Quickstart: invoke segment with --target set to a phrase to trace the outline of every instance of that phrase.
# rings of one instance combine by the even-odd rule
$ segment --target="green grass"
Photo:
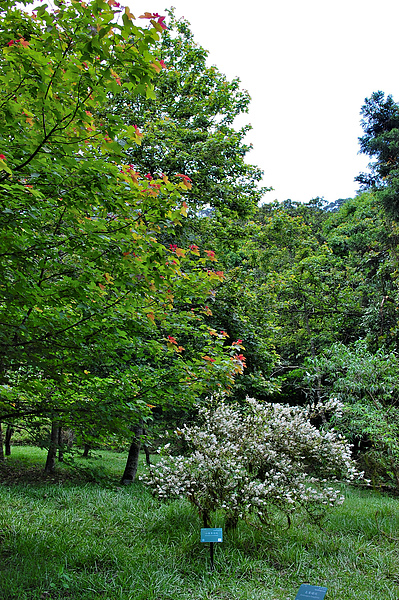
[[[290,530],[281,522],[274,528],[262,531],[254,530],[242,523],[234,533],[225,533],[224,542],[215,548],[215,572],[210,571],[209,546],[199,542],[200,520],[187,502],[179,501],[159,505],[139,482],[125,488],[117,483],[124,467],[125,455],[100,451],[90,460],[77,459],[75,464],[87,466],[83,472],[61,468],[59,475],[45,479],[41,474],[45,454],[37,449],[13,448],[13,456],[7,460],[8,469],[2,471],[3,482],[0,487],[0,600],[62,600],[293,600],[301,583],[327,586],[326,600],[399,600],[399,512],[397,499],[370,491],[347,489],[345,505],[330,512],[321,529],[297,515]],[[10,483],[13,472],[19,483]],[[87,465],[95,472],[91,477]]]

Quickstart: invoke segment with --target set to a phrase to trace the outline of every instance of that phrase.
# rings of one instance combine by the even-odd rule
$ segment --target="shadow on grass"
[[[109,475],[99,466],[90,464],[86,465],[81,465],[71,461],[57,464],[57,469],[51,474],[45,473],[43,465],[32,464],[27,460],[12,458],[14,459],[7,459],[4,463],[0,463],[0,483],[7,485],[29,484],[34,485],[60,484],[69,482],[75,484],[83,485],[87,483],[95,483],[106,487],[118,485],[119,481],[117,477]]]

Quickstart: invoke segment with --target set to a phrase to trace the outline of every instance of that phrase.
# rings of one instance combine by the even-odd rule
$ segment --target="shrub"
[[[161,449],[162,458],[142,478],[160,499],[184,497],[197,507],[205,527],[210,527],[212,512],[222,509],[226,518],[226,527],[235,527],[239,519],[254,518],[262,523],[269,522],[270,510],[274,507],[284,512],[289,517],[296,509],[303,508],[315,516],[323,514],[326,508],[344,502],[341,493],[329,484],[328,480],[346,479],[352,480],[361,476],[351,458],[350,447],[344,438],[333,432],[319,430],[310,423],[310,409],[278,404],[266,404],[247,398],[246,405],[242,408],[221,402],[216,408],[204,408],[200,410],[201,425],[185,426],[174,434],[183,437],[190,451],[184,456],[171,456],[169,443]]]

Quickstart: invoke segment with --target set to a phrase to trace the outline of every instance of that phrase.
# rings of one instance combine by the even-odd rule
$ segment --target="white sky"
[[[254,147],[247,160],[264,170],[264,184],[275,189],[264,197],[266,201],[288,199],[306,201],[320,195],[329,201],[353,196],[357,188],[354,178],[368,163],[367,157],[358,155],[358,138],[362,133],[359,113],[365,97],[369,97],[373,91],[382,90],[399,102],[398,44],[399,2],[395,0],[251,0],[170,0],[176,8],[176,16],[185,16],[189,20],[197,42],[210,51],[209,64],[215,64],[229,79],[238,76],[252,97],[250,110],[240,124],[251,123],[254,129],[246,138]],[[166,0],[124,0],[136,17],[146,11],[165,13]]]

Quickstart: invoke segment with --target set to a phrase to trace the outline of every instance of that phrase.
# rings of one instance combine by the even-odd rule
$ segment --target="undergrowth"
[[[301,583],[326,586],[328,590],[326,599],[346,600],[399,599],[399,515],[397,498],[367,490],[344,488],[346,499],[343,505],[330,512],[320,527],[311,523],[301,514],[296,515],[290,528],[276,516],[273,525],[262,530],[254,529],[242,522],[235,531],[225,533],[223,542],[215,548],[215,571],[210,570],[209,545],[200,543],[201,522],[189,503],[181,500],[159,505],[139,481],[128,487],[119,486],[125,455],[103,451],[88,461],[76,457],[73,468],[58,464],[56,476],[43,477],[44,454],[36,449],[15,448],[0,471],[0,600],[100,600],[293,600]],[[213,526],[224,526],[217,516]]]

